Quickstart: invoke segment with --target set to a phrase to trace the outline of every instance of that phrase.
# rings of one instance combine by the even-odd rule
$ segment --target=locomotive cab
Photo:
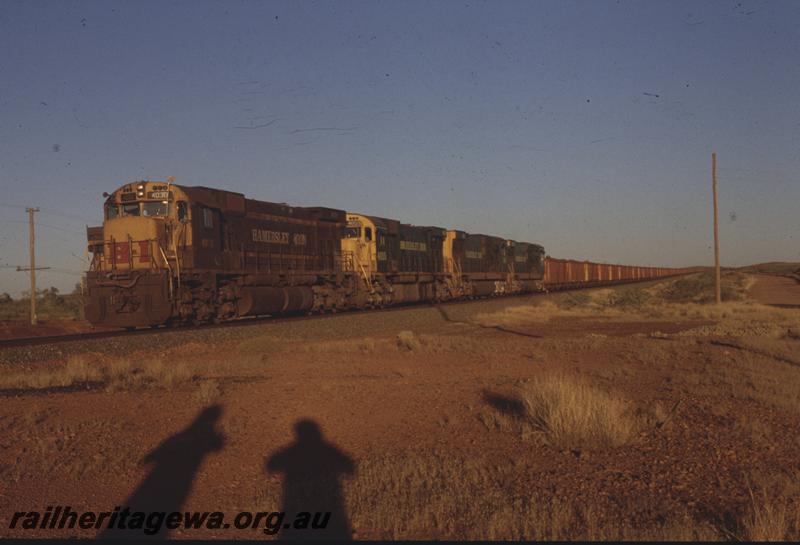
[[[176,250],[180,243],[187,244],[192,231],[187,226],[190,219],[190,210],[187,197],[181,189],[169,183],[144,181],[125,185],[109,196],[104,206],[103,240],[105,244],[101,255],[95,254],[95,269],[100,271],[117,272],[146,269],[169,269],[172,261],[177,260]]]
[[[397,232],[399,221],[347,213],[347,223],[341,243],[341,248],[344,256],[353,262],[346,265],[349,269],[369,275],[376,273],[383,273],[394,272],[397,266]]]

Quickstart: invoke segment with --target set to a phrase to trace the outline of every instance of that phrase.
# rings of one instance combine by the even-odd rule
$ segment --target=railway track
[[[491,299],[512,299],[542,295],[557,291],[562,292],[623,286],[634,283],[646,285],[655,283],[665,280],[663,279],[623,282],[605,285],[596,285],[564,288],[542,292],[532,292],[496,297],[489,297],[459,300],[436,303],[426,302],[401,304],[382,308],[355,310],[349,310],[338,313],[286,315],[244,318],[227,322],[138,329],[134,330],[112,330],[60,335],[27,337],[0,340],[0,349],[6,348],[77,342],[100,339],[134,336],[155,335],[163,333],[248,326],[269,323],[279,323],[327,318],[365,313],[395,312],[414,308],[468,304]]]
[[[349,316],[365,313],[372,313],[393,312],[428,306],[436,306],[466,304],[477,302],[484,299],[469,299],[436,303],[414,303],[395,305],[388,307],[371,309],[349,310],[338,313],[312,314],[255,317],[251,318],[243,318],[227,322],[152,328],[147,328],[132,330],[113,330],[49,336],[42,336],[8,339],[0,340],[0,349],[6,348],[66,343],[118,337],[152,335],[163,333],[248,326],[271,323],[280,323],[328,318],[335,316]],[[536,293],[525,293],[505,296],[502,299],[511,299],[532,296]]]

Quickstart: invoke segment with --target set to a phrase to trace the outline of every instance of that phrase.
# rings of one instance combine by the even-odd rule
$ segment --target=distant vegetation
[[[747,273],[777,274],[778,275],[790,276],[800,280],[800,263],[794,262],[769,262],[767,263],[757,264],[741,268],[739,271]]]
[[[634,285],[622,286],[613,290],[590,292],[575,291],[558,294],[554,299],[555,306],[563,310],[580,310],[588,307],[600,309],[614,309],[622,311],[635,311],[670,303],[684,304],[689,303],[704,305],[715,302],[714,275],[709,271],[680,277],[664,281],[657,286],[643,287]],[[745,300],[749,280],[747,275],[738,271],[725,271],[721,278],[721,299],[726,302]]]
[[[57,288],[53,287],[37,291],[37,315],[39,319],[83,319],[83,297],[80,284],[76,284],[72,294],[61,294]],[[23,292],[22,297],[18,299],[14,299],[7,293],[0,294],[0,320],[7,321],[25,321],[30,319],[30,301],[29,292]]]
[[[704,304],[714,302],[715,298],[714,276],[712,272],[705,272],[675,280],[662,292],[661,296],[665,301],[686,303],[691,302]],[[722,275],[721,290],[722,301],[737,301],[743,299],[746,286],[747,277],[743,274],[736,272],[727,272]]]

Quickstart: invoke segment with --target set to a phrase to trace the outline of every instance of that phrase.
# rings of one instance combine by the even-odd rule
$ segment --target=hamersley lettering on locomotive
[[[424,242],[420,242],[401,240],[400,243],[400,249],[407,251],[418,251],[423,252],[427,251],[427,246]]]
[[[278,244],[284,244],[288,245],[290,241],[297,246],[305,246],[307,241],[306,235],[301,233],[296,233],[290,237],[290,233],[257,229],[251,229],[252,239],[255,242],[260,242]]]

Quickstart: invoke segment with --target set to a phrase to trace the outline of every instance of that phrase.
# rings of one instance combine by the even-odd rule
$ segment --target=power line
[[[78,236],[85,236],[85,233],[81,233],[67,228],[46,224],[39,222],[35,222],[36,227],[42,227],[57,230],[61,232],[65,232],[77,235]],[[28,224],[28,222],[23,220],[0,220],[0,223]]]
[[[60,216],[82,222],[91,224],[97,222],[97,219],[88,219],[82,216],[77,215],[63,212],[56,210],[48,208],[43,208],[39,207],[39,210],[47,213],[48,214]],[[0,203],[0,206],[9,208],[26,209],[29,208],[22,205],[11,203]]]
[[[53,272],[61,274],[78,275],[83,275],[85,271],[66,268],[60,267],[37,267],[37,270],[45,270],[49,272]],[[4,264],[0,265],[0,269],[9,269],[14,270],[18,272],[30,272],[28,267],[17,266],[13,265]],[[87,269],[89,265],[87,262]]]
[[[76,276],[82,276],[84,273],[81,271],[77,271],[73,270],[54,267],[47,267],[47,272],[53,272],[58,274],[62,274]]]

